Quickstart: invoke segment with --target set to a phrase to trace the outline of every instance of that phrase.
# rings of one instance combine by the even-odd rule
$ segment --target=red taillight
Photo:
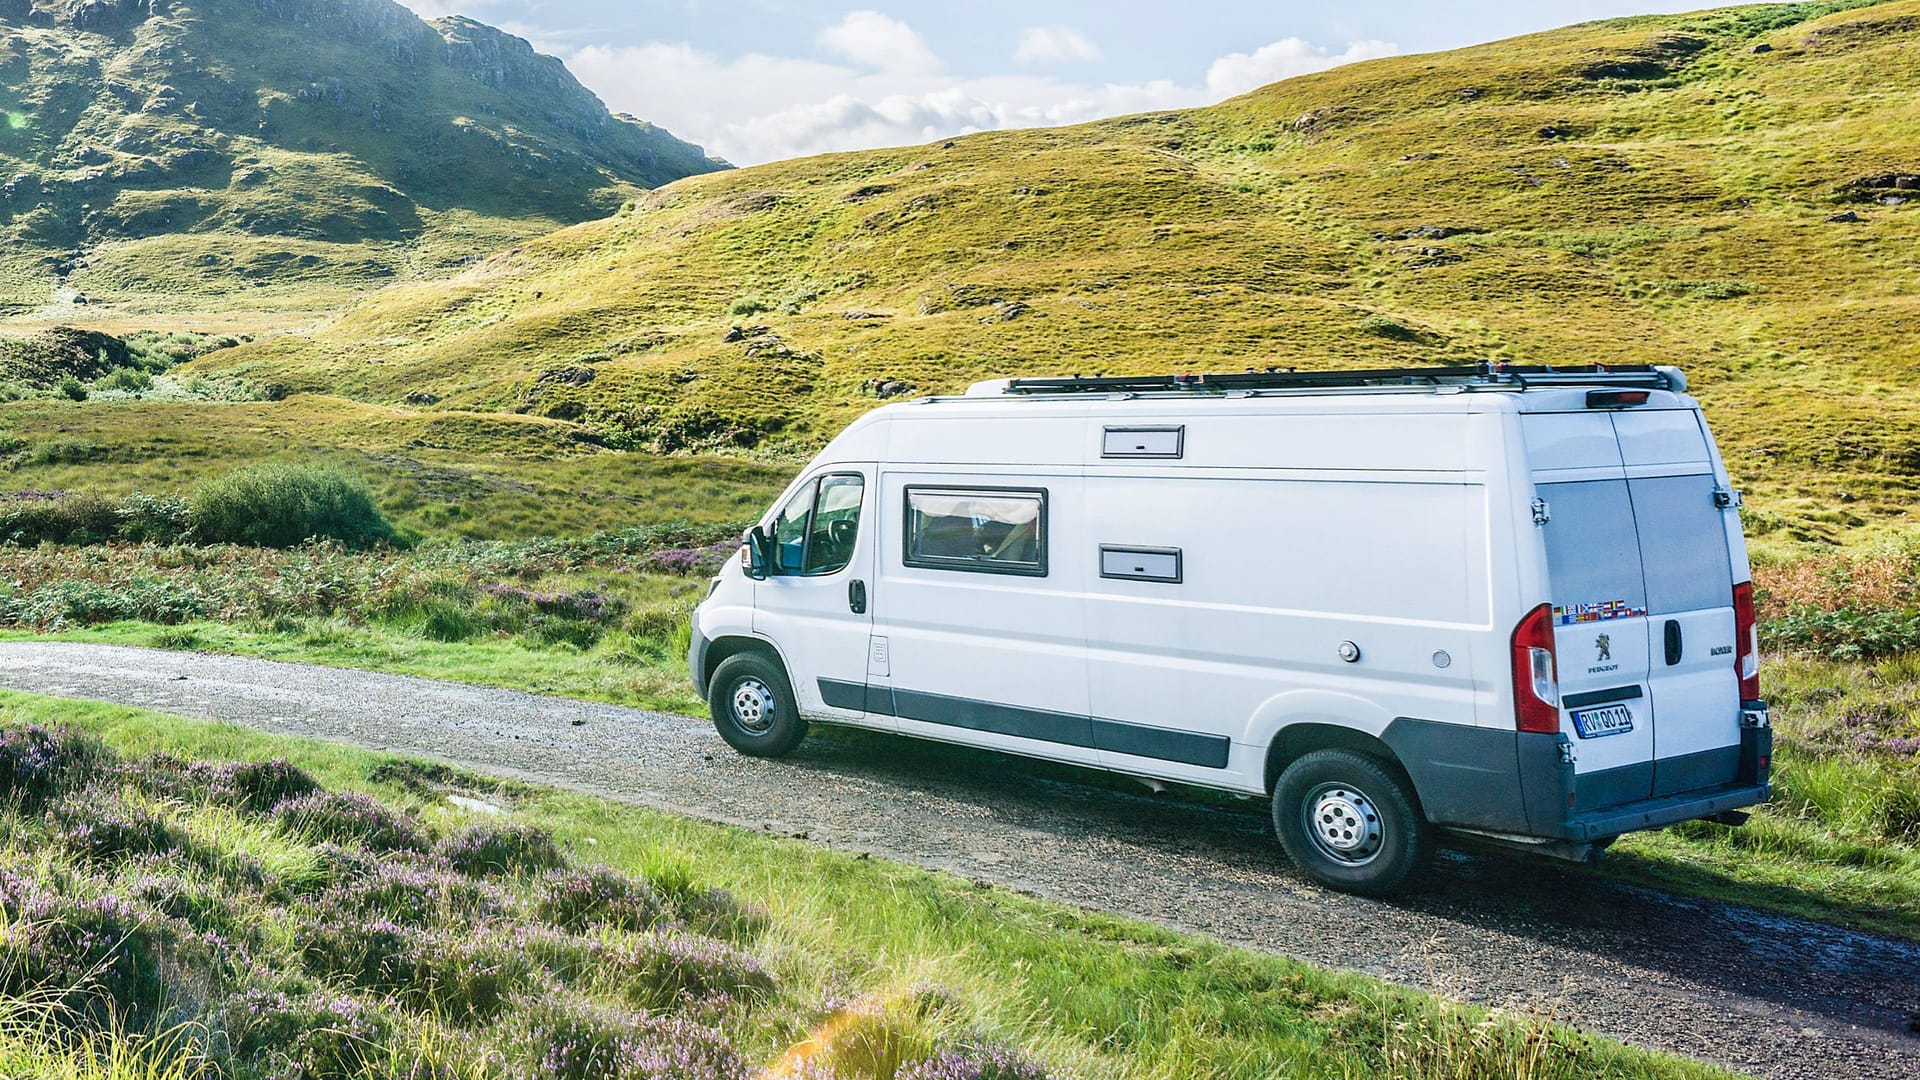
[[[1511,639],[1511,657],[1516,728],[1520,731],[1551,734],[1561,731],[1552,612],[1550,605],[1542,604],[1529,612],[1516,626]]]
[[[1642,390],[1592,390],[1587,393],[1586,404],[1589,409],[1610,409],[1627,408],[1646,404],[1650,398],[1650,392]]]
[[[1736,584],[1733,589],[1733,603],[1736,627],[1735,659],[1734,664],[1739,682],[1739,695],[1742,702],[1760,700],[1760,687],[1758,669],[1758,644],[1753,587],[1750,581]]]

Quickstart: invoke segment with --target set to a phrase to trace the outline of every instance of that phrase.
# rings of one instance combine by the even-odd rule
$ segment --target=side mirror
[[[765,580],[769,575],[771,541],[761,526],[755,525],[748,530],[743,537],[742,557],[746,575],[755,580]]]

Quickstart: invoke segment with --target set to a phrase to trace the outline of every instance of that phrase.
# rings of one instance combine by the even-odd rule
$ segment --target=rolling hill
[[[1763,6],[1592,23],[1442,54],[1384,59],[1281,82],[1215,107],[1124,118],[1065,129],[984,133],[917,147],[829,156],[694,177],[652,192],[615,216],[515,246],[452,279],[383,289],[320,330],[213,353],[196,366],[381,403],[437,401],[435,408],[532,413],[584,426],[609,445],[658,451],[806,449],[885,395],[955,389],[978,377],[1021,373],[1508,361],[1681,363],[1712,410],[1760,531],[1786,544],[1821,544],[1901,525],[1920,457],[1920,1]]]
[[[512,241],[611,213],[649,187],[723,167],[695,147],[632,117],[614,116],[555,59],[537,54],[527,42],[464,17],[425,22],[392,0],[0,0],[0,315],[33,314],[100,321],[116,312],[134,319],[232,309],[326,310],[373,284],[439,275]]]

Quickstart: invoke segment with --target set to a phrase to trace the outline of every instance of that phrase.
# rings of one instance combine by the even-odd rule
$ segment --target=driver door
[[[870,508],[873,496],[868,470],[857,467],[838,467],[810,478],[788,497],[769,528],[773,556],[767,577],[755,584],[754,633],[770,640],[783,656],[801,714],[824,720],[890,728],[893,720],[884,714],[869,715],[865,705],[873,603],[871,592],[876,545]]]

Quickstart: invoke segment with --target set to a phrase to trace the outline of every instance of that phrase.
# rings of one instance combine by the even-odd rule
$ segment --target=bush
[[[292,1080],[322,1080],[379,1075],[377,1066],[386,1062],[393,1024],[382,1012],[351,998],[322,993],[294,995],[272,990],[251,990],[229,1000],[220,1017],[234,1057],[255,1067],[261,1075]]]
[[[268,812],[285,800],[319,791],[319,784],[305,771],[283,759],[276,758],[255,762],[234,762],[212,767],[215,789],[230,792],[246,809],[258,812]]]
[[[25,811],[35,812],[53,798],[84,784],[110,761],[110,753],[93,737],[73,730],[30,724],[0,729],[0,796],[12,801]]]
[[[91,491],[55,493],[51,497],[15,496],[0,504],[0,541],[21,546],[32,546],[44,543],[81,545],[99,543],[115,538],[122,524],[118,503]]]
[[[1882,658],[1920,650],[1920,608],[1892,608],[1823,610],[1806,606],[1779,618],[1768,620],[1759,627],[1769,647],[1812,653],[1832,660],[1851,661]]]
[[[753,956],[718,940],[693,935],[647,933],[607,956],[609,972],[622,983],[622,989],[631,1004],[644,1009],[659,1009],[687,1002],[718,1003],[762,1000],[774,991],[773,979]]]
[[[537,910],[540,917],[558,927],[575,931],[595,927],[605,927],[621,930],[646,930],[662,916],[662,904],[658,895],[644,883],[606,867],[554,871],[545,878]]]
[[[459,872],[474,876],[537,872],[553,869],[563,865],[564,859],[549,833],[535,827],[513,824],[484,824],[473,826],[441,842],[438,850]]]
[[[895,1080],[1049,1080],[1051,1075],[1045,1067],[1014,1048],[998,1044],[980,1044],[942,1051],[922,1061],[899,1070],[895,1075]]]
[[[371,495],[362,480],[330,467],[269,463],[246,467],[196,486],[192,496],[192,519],[196,538],[207,543],[232,543],[266,547],[293,547],[314,539],[332,539],[354,549],[398,542],[397,534],[373,504]]]
[[[722,1032],[685,1021],[609,1010],[583,1002],[520,999],[513,1004],[514,1026],[507,1039],[514,1057],[534,1064],[515,1075],[543,1080],[743,1080],[750,1073],[746,1064]]]
[[[419,823],[409,816],[390,809],[378,801],[364,794],[337,792],[316,792],[283,800],[272,810],[287,829],[338,843],[358,843],[375,851],[420,850],[426,846],[426,833]]]
[[[507,902],[495,888],[460,875],[447,868],[387,860],[357,870],[331,890],[323,903],[341,914],[365,918],[383,919],[406,925],[426,926],[451,921],[496,918],[506,913]]]
[[[0,937],[0,992],[13,999],[55,1000],[62,1008],[54,1014],[57,1019],[102,1029],[120,1020],[135,1025],[157,1013],[165,998],[170,925],[156,913],[113,895],[85,899],[64,893],[40,892],[25,898],[8,933]]]
[[[116,798],[102,799],[98,792],[89,792],[81,795],[70,796],[54,807],[51,814],[56,839],[75,853],[97,861],[122,860],[141,856],[174,854],[187,846],[184,834],[168,820],[147,807]]]
[[[35,443],[25,449],[14,463],[25,466],[79,464],[91,461],[101,456],[101,446],[88,440],[70,437],[63,437]],[[86,392],[82,389],[82,400]]]

